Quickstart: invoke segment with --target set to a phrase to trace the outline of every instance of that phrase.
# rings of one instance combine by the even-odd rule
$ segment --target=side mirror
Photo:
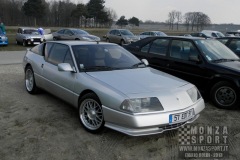
[[[140,60],[147,66],[149,65],[149,62],[145,59]]]
[[[201,61],[198,56],[199,55],[190,55],[189,58],[190,61],[197,62],[197,63],[201,62]]]
[[[75,72],[75,71],[71,66],[69,63],[62,63],[58,64],[58,71],[69,72]]]

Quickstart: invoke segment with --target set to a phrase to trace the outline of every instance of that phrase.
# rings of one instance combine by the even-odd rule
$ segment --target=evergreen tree
[[[34,23],[36,27],[37,19],[42,18],[45,14],[45,9],[43,1],[45,2],[45,0],[28,0],[27,3],[26,1],[22,7],[22,9],[25,15],[29,17],[33,17],[34,19]]]
[[[116,25],[120,26],[121,27],[128,25],[128,21],[129,20],[125,19],[125,16],[121,16],[117,22],[116,21]]]
[[[98,22],[99,23],[100,21],[101,23],[100,18],[101,20],[104,16],[104,20],[106,18],[105,16],[107,15],[104,10],[105,5],[104,7],[104,5],[105,1],[103,0],[90,0],[87,4],[88,14],[89,18],[94,18],[97,23],[96,22],[95,25],[96,27]]]
[[[134,17],[131,18],[127,21],[131,24],[136,25],[134,26],[139,26],[139,22],[140,22],[138,18]]]

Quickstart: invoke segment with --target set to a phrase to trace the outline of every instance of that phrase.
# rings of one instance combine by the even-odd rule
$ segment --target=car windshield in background
[[[141,67],[145,67],[145,65],[141,63],[141,61],[129,52],[122,48],[122,47],[115,45],[76,45],[71,47],[74,53],[79,69],[79,70],[90,71],[114,70],[125,69],[129,69]]]
[[[202,51],[207,59],[210,61],[216,61],[220,60],[222,61],[235,60],[239,60],[238,56],[236,55],[229,49],[223,44],[220,42],[216,40],[196,40],[196,43]]]
[[[24,30],[25,31],[22,33],[27,34],[39,35],[39,32],[36,30]]]
[[[158,35],[156,36],[167,36],[165,33],[161,32],[154,32]]]
[[[77,30],[72,30],[75,34],[79,34],[88,35],[89,33],[85,31],[76,29]]]
[[[225,37],[224,34],[223,34],[220,32],[215,33],[217,34],[217,37]]]
[[[131,31],[125,30],[120,30],[121,34],[124,35],[128,35],[133,36],[133,33],[129,32]]]

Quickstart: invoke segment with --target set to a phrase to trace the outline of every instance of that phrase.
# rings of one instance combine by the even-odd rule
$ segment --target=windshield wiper
[[[85,71],[88,70],[98,71],[105,70],[103,71],[108,70],[108,71],[111,70],[115,69],[115,68],[107,66],[89,66],[91,67],[87,67],[84,69]]]
[[[131,66],[133,67],[130,68],[137,68],[141,66],[142,65],[144,65],[143,68],[144,66],[145,68],[145,64],[142,62],[138,62],[140,63],[137,63]]]
[[[212,62],[219,63],[220,62],[224,62],[235,61],[239,61],[239,59],[222,59],[224,58],[220,59],[212,60]]]

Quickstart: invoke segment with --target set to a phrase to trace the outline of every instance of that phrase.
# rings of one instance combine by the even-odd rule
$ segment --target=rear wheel
[[[230,83],[225,81],[222,81],[217,83],[212,87],[210,95],[213,103],[217,106],[216,107],[224,109],[233,109],[237,107],[238,106],[239,98],[239,94],[238,94],[235,86]]]
[[[81,98],[79,102],[79,117],[80,121],[83,126],[88,132],[95,133],[101,132],[104,126],[104,120],[102,106],[100,101],[96,94],[92,93],[88,93]]]
[[[27,66],[25,72],[25,86],[28,93],[33,94],[37,93],[38,89],[35,82],[34,74],[33,70],[31,66]]]
[[[22,45],[25,46],[27,46],[27,44],[26,40],[23,40],[23,41]]]
[[[121,40],[120,44],[122,47],[125,43],[125,41],[123,40]]]

